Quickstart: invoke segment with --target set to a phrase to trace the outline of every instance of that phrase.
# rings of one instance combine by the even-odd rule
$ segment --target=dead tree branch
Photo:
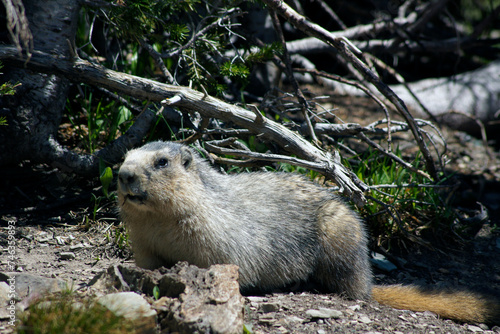
[[[345,195],[352,198],[357,205],[363,205],[365,201],[363,192],[366,187],[355,175],[342,165],[338,152],[331,153],[323,151],[305,140],[302,136],[271,120],[263,118],[258,121],[255,113],[186,87],[163,84],[147,79],[110,70],[99,65],[80,59],[73,59],[57,58],[42,52],[34,51],[31,59],[27,66],[38,71],[54,73],[65,76],[72,80],[98,86],[137,98],[157,102],[165,101],[165,103],[190,113],[198,113],[204,117],[220,119],[235,124],[241,128],[245,128],[267,140],[273,142],[289,153],[297,155],[299,158],[310,161],[322,166],[322,173],[335,181]],[[16,49],[12,47],[0,47],[0,60],[21,66],[27,60],[19,56]]]
[[[426,167],[430,177],[437,180],[438,176],[433,159],[423,139],[422,133],[416,125],[412,116],[401,99],[385,84],[351,51],[352,47],[345,39],[338,38],[323,28],[311,22],[296,12],[285,3],[278,0],[264,0],[264,2],[278,13],[283,16],[286,20],[297,28],[311,36],[315,37],[334,47],[359,71],[363,74],[364,78],[372,84],[395,106],[398,111],[405,119],[410,127],[412,133],[422,153],[426,163]]]

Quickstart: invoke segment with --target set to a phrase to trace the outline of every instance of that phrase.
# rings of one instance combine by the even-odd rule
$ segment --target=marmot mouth
[[[129,201],[137,203],[144,204],[146,197],[145,195],[132,195],[128,194],[125,196],[125,200],[129,200]]]

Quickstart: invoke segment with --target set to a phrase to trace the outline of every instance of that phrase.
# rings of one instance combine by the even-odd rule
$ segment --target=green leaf
[[[113,179],[113,175],[112,170],[110,167],[106,167],[103,171],[100,176],[100,180],[103,188],[102,189],[105,196],[108,197],[108,190],[111,183]]]
[[[154,286],[153,291],[153,297],[156,299],[154,300],[158,300],[160,297],[160,290],[158,286]]]
[[[119,106],[118,109],[118,116],[117,125],[121,125],[123,123],[127,121],[131,118],[132,113],[131,112],[127,107],[123,106]]]

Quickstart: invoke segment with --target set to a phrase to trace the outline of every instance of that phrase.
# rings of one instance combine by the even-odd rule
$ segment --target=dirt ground
[[[49,166],[24,165],[13,168],[2,168],[0,184],[0,255],[0,273],[23,272],[72,282],[77,289],[83,290],[95,275],[113,264],[133,262],[128,247],[120,247],[123,228],[120,224],[114,203],[104,200],[96,207],[92,201],[92,195],[101,196],[98,180],[80,180],[65,176]],[[500,294],[500,159],[498,151],[490,150],[491,159],[487,157],[481,141],[462,133],[447,131],[449,168],[457,173],[462,201],[459,205],[472,212],[484,206],[490,216],[468,239],[448,238],[447,244],[434,244],[434,250],[416,246],[405,249],[395,249],[391,254],[402,266],[390,273],[374,270],[375,281],[382,284],[409,283],[475,289],[491,293]],[[335,295],[296,291],[286,291],[272,295],[248,297],[245,309],[245,321],[254,333],[466,333],[474,332],[500,333],[500,327],[490,328],[482,324],[463,324],[441,319],[431,313],[396,310],[371,301],[357,301],[347,300]],[[16,258],[10,262],[7,257],[8,224],[15,228]],[[342,312],[338,317],[321,319],[313,318],[306,311],[321,308],[332,309]],[[266,313],[262,308],[263,304],[273,305]],[[0,332],[9,330],[3,321]]]

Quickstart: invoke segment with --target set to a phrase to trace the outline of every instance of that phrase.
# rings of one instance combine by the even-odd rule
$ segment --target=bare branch
[[[139,41],[142,47],[145,48],[153,59],[156,65],[160,70],[165,78],[166,78],[168,83],[172,84],[174,83],[174,79],[173,77],[166,67],[160,54],[144,39],[140,39]]]
[[[301,105],[302,113],[308,129],[308,134],[312,137],[313,142],[318,143],[318,140],[314,131],[309,115],[310,106],[303,94],[293,74],[290,57],[288,53],[285,39],[280,24],[277,14],[272,10],[271,16],[273,23],[275,29],[282,44],[283,48],[283,55],[286,73],[295,91],[298,100]]]
[[[187,87],[168,85],[128,74],[116,72],[80,59],[73,59],[55,58],[43,52],[34,51],[31,60],[26,66],[44,72],[55,72],[68,78],[93,85],[97,85],[135,97],[158,102],[163,101],[192,114],[196,112],[204,117],[221,119],[247,129],[267,140],[273,142],[284,150],[296,155],[300,158],[322,166],[322,173],[336,182],[345,195],[352,198],[356,204],[361,206],[366,202],[363,193],[365,185],[351,172],[341,164],[339,152],[326,152],[311,144],[298,134],[275,122],[264,117],[262,122],[256,122],[257,116],[252,112],[242,108],[222,101]],[[11,47],[0,47],[0,59],[20,64],[26,60],[19,57],[15,49]]]
[[[33,37],[29,28],[29,23],[27,18],[25,12],[24,6],[21,0],[2,0],[6,10],[7,22],[7,28],[9,32],[11,38],[17,49],[19,54],[22,54],[23,48],[24,46],[24,50],[29,59],[30,54],[33,49]]]
[[[351,52],[346,42],[342,39],[336,38],[329,32],[323,28],[309,21],[294,11],[285,3],[278,0],[264,0],[264,2],[283,16],[293,25],[299,29],[310,35],[320,39],[336,48],[343,56],[347,58],[354,67],[387,98],[391,101],[396,108],[409,124],[414,137],[422,153],[426,163],[426,167],[430,176],[437,181],[438,176],[433,159],[424,141],[421,133],[419,129],[415,124],[412,116],[401,99],[385,84],[356,56]]]

